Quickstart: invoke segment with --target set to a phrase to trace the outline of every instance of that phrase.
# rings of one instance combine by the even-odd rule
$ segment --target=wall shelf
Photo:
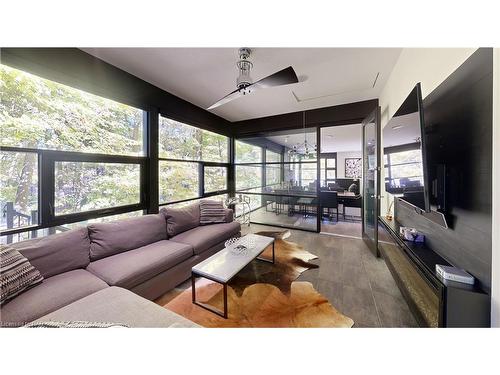
[[[424,244],[405,241],[399,237],[399,223],[395,220],[389,221],[379,216],[379,250],[409,306],[421,326],[432,327],[490,327],[490,296],[477,285],[469,285],[445,280],[436,274],[435,269],[436,264],[451,266],[449,262]]]

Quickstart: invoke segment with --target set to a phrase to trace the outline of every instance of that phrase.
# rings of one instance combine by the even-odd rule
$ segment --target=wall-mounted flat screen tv
[[[426,212],[430,211],[427,189],[426,185],[425,156],[423,140],[423,120],[421,87],[419,82],[414,88],[384,128],[383,133],[383,141],[385,188],[386,192],[394,195]]]

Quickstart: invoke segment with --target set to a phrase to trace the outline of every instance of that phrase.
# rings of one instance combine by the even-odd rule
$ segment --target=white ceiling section
[[[360,123],[355,125],[337,126],[321,128],[321,153],[334,152],[341,152],[362,151],[362,128]]]
[[[321,152],[345,152],[362,151],[362,141],[361,124],[355,124],[351,125],[326,127],[321,128]],[[298,129],[296,133],[285,135],[277,135],[267,136],[266,138],[276,143],[290,148],[294,145],[299,144],[303,144],[305,137],[310,145],[316,145],[316,132],[308,128],[306,134]]]
[[[230,121],[236,121],[355,102],[378,97],[401,52],[399,48],[252,48],[251,60],[254,65],[250,76],[256,81],[289,66],[294,68],[299,78],[300,83],[261,90],[211,110],[216,114]],[[84,51],[202,108],[206,108],[236,88],[238,48],[83,48]]]

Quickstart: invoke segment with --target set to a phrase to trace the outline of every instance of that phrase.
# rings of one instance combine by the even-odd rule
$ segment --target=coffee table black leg
[[[256,257],[256,259],[262,261],[274,264],[275,262],[275,243],[273,240],[272,245],[272,260],[267,259],[259,257]]]
[[[204,276],[198,275],[200,277],[204,277],[210,280],[218,283],[223,285],[223,312],[209,305],[202,302],[196,301],[195,283],[195,279],[196,275],[193,271],[192,273],[191,279],[192,281],[192,303],[209,311],[226,319],[227,319],[228,315],[227,292],[227,283],[219,283],[218,281],[208,278]]]

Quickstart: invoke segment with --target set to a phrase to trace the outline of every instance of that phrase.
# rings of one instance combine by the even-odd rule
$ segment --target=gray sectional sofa
[[[199,226],[199,202],[186,207],[162,209],[161,213],[105,223],[91,224],[85,227],[41,238],[21,242],[11,245],[23,254],[45,279],[42,283],[28,290],[2,306],[0,313],[0,318],[3,326],[18,326],[34,321],[56,320],[61,321],[102,321],[125,324],[134,327],[195,326],[195,324],[151,302],[190,277],[191,267],[222,249],[227,239],[240,235],[240,224],[233,221],[232,210],[225,209],[225,222]]]

